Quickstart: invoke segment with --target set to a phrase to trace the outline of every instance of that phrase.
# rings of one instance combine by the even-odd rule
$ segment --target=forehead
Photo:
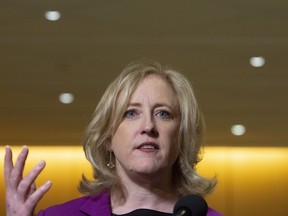
[[[155,103],[166,104],[172,106],[178,107],[178,101],[177,96],[173,88],[169,82],[164,78],[158,75],[154,74],[152,74],[145,76],[144,79],[139,82],[131,96],[129,103],[136,103],[147,102],[147,101]]]

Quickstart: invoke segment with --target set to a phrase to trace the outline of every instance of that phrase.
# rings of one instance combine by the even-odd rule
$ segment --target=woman
[[[215,179],[209,180],[196,173],[195,167],[199,160],[201,133],[201,118],[196,100],[191,86],[188,80],[178,72],[163,66],[158,63],[134,63],[127,66],[120,75],[108,87],[96,108],[93,118],[87,129],[84,144],[84,150],[87,158],[94,168],[94,180],[89,180],[83,177],[79,190],[87,196],[55,206],[39,212],[39,215],[99,215],[103,216],[116,215],[132,216],[137,215],[152,215],[167,216],[172,215],[174,206],[178,199],[187,194],[193,194],[204,196],[213,190],[216,184]],[[34,186],[35,179],[45,166],[45,162],[41,162],[23,179],[21,178],[28,151],[26,147],[21,151],[14,168],[12,164],[12,152],[7,146],[5,161],[5,179],[7,191],[6,195],[7,201],[7,215],[32,215],[36,204],[51,186],[51,182],[47,182],[36,190]],[[212,216],[222,215],[209,208],[207,215]]]

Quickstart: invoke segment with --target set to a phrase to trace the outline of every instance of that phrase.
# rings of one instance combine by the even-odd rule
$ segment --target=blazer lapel
[[[111,216],[111,211],[110,194],[107,192],[103,192],[96,196],[94,196],[89,199],[81,206],[79,210],[87,215],[92,216]]]

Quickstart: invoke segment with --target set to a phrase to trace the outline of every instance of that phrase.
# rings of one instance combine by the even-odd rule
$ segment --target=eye
[[[135,109],[131,109],[127,110],[124,114],[124,118],[132,119],[136,118],[138,113],[137,112]]]
[[[169,112],[165,110],[161,110],[157,112],[156,115],[157,116],[161,118],[162,119],[167,120],[172,118],[172,114]]]

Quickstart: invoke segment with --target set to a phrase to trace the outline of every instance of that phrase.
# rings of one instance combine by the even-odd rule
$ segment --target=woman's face
[[[119,176],[129,176],[132,174],[151,176],[164,177],[171,177],[172,167],[178,156],[179,152],[179,143],[178,143],[180,119],[178,99],[171,87],[164,79],[157,75],[153,74],[145,77],[139,84],[135,91],[132,95],[126,111],[123,116],[123,119],[112,138],[111,148],[114,153],[116,160],[116,169]]]

